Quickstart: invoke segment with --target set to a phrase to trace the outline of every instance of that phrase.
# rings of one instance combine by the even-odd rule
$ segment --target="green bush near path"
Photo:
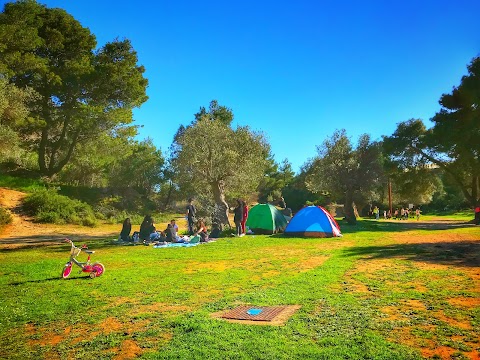
[[[72,224],[79,224],[87,226],[94,226],[98,223],[91,207],[87,204],[77,200],[73,200],[67,197],[57,194],[55,190],[49,189],[40,189],[32,193],[25,198],[23,205],[24,211],[28,214],[34,217],[36,222],[63,224],[67,223]]]
[[[480,295],[467,270],[472,269],[468,259],[479,255],[478,245],[464,243],[450,251],[442,251],[449,241],[437,244],[395,243],[392,238],[398,230],[408,231],[396,223],[361,221],[357,227],[343,227],[344,238],[320,239],[286,238],[282,236],[251,236],[221,239],[216,242],[191,248],[154,249],[146,246],[122,246],[108,240],[86,240],[91,250],[96,250],[92,260],[101,262],[107,267],[104,276],[91,280],[74,268],[70,280],[60,280],[60,273],[69,255],[68,244],[17,250],[0,249],[1,274],[0,281],[0,359],[34,359],[48,357],[113,359],[124,344],[134,344],[140,359],[421,359],[420,346],[450,346],[460,360],[480,348],[480,307],[467,308],[458,305],[450,299],[474,299]],[[302,305],[301,309],[282,327],[256,326],[230,323],[209,317],[211,313],[232,308],[240,304],[263,306],[282,305]],[[480,238],[480,228],[471,226],[452,230],[433,230],[411,231],[411,237],[419,238],[425,235]],[[385,309],[396,309],[398,315],[390,319]],[[444,317],[435,317],[440,312],[456,321],[447,324]],[[410,301],[418,305],[414,308],[407,307]],[[450,336],[455,336],[455,342],[448,341]]]
[[[12,221],[12,217],[9,211],[0,206],[0,226],[6,225],[11,223]]]

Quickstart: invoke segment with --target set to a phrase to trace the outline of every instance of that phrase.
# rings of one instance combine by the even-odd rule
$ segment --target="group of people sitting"
[[[159,232],[155,227],[153,219],[150,215],[147,215],[141,224],[138,232],[136,231],[130,236],[132,226],[130,218],[126,218],[123,223],[122,229],[119,238],[120,241],[137,243],[142,242],[147,245],[151,243],[185,243],[198,236],[200,242],[208,242],[210,238],[218,237],[219,234],[213,228],[210,236],[208,233],[204,221],[200,218],[196,223],[195,230],[191,236],[180,236],[178,233],[178,226],[175,219],[172,219],[165,230]]]

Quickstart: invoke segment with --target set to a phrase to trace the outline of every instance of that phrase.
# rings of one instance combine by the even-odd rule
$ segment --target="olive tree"
[[[254,192],[264,174],[269,146],[262,134],[251,131],[248,127],[239,126],[233,130],[229,123],[218,119],[209,112],[199,115],[195,121],[184,130],[177,140],[179,145],[175,161],[180,186],[192,189],[198,194],[212,199],[216,208],[214,220],[220,225],[229,224],[228,217],[228,205],[226,201],[226,195],[243,196]]]
[[[351,224],[356,224],[356,219],[353,207],[355,198],[370,199],[375,196],[375,189],[381,181],[383,171],[381,149],[378,143],[370,141],[370,137],[365,134],[360,137],[356,148],[354,148],[344,129],[335,132],[331,138],[324,141],[322,145],[317,147],[318,156],[313,160],[311,174],[307,177],[306,184],[308,189],[317,192],[330,193],[332,197],[345,199],[345,212],[347,221]]]

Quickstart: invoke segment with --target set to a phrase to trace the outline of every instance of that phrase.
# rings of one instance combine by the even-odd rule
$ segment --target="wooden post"
[[[389,202],[390,214],[393,219],[393,213],[392,196],[392,186],[391,179],[389,179],[388,182],[388,194]]]

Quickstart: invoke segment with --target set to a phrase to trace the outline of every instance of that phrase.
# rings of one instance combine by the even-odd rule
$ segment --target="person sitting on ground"
[[[123,223],[122,228],[120,235],[120,240],[126,242],[130,241],[131,240],[130,235],[131,229],[132,227],[130,218],[126,218]]]
[[[177,239],[174,227],[173,228],[172,224],[168,224],[167,227],[167,228],[164,233],[165,233],[165,237],[167,242],[176,243],[177,241]]]
[[[196,225],[196,231],[194,235],[199,235],[201,239],[201,242],[205,242],[208,241],[208,236],[207,229],[202,219],[199,219]]]
[[[221,233],[220,229],[217,223],[213,223],[212,225],[212,229],[210,233],[209,238],[215,239],[220,237]]]
[[[150,239],[150,234],[154,233],[156,231],[155,226],[154,226],[152,217],[150,215],[146,215],[140,227],[139,235],[140,239],[141,240],[145,241]]]
[[[170,222],[170,223],[172,226],[175,232],[175,236],[178,237],[178,229],[179,229],[175,219],[172,219]]]

